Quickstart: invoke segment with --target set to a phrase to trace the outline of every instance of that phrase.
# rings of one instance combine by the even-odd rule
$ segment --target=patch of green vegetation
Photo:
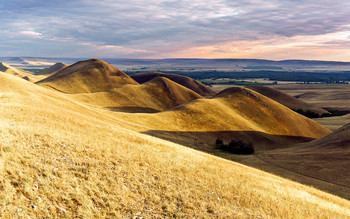
[[[306,110],[306,111],[302,109],[291,109],[298,113],[305,116],[305,117],[312,118],[320,118],[321,116],[321,115],[310,110]]]
[[[262,85],[260,86],[266,85],[270,85],[277,84],[277,82],[271,83],[266,83],[247,81],[243,80],[239,80],[223,78],[217,79],[209,78],[211,79],[199,79],[198,81],[204,84],[209,85],[240,85],[244,86],[249,85]]]
[[[329,113],[327,113],[319,114],[310,110],[296,109],[291,109],[298,113],[305,116],[305,117],[312,118],[321,118],[326,117],[341,116],[345,115],[349,113],[350,113],[350,111],[346,110],[342,110],[326,109]]]
[[[215,79],[224,78],[240,80],[250,78],[266,78],[272,81],[295,81],[303,83],[310,83],[319,82],[323,84],[347,84],[350,79],[350,71],[328,72],[318,72],[298,71],[276,70],[252,70],[228,71],[222,71],[212,70],[208,71],[196,70],[179,71],[175,70],[155,69],[158,71],[165,73],[177,74],[193,78],[197,80],[206,79]],[[141,73],[145,71],[133,71],[125,73],[129,74]]]
[[[253,69],[258,70],[262,70],[266,69],[265,70],[269,69],[274,70],[283,70],[283,69],[282,67],[274,66],[248,66],[243,69]]]

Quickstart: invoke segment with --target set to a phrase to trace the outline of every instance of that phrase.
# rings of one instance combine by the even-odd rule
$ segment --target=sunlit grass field
[[[350,202],[330,194],[233,162],[134,131],[133,122],[121,113],[109,113],[101,109],[95,109],[69,99],[67,95],[59,94],[10,75],[0,74],[0,216],[5,218],[30,217],[43,218],[47,217],[69,218],[76,217],[89,218],[114,217],[118,218],[138,216],[147,218],[180,217],[230,217],[251,218],[255,217],[270,218],[350,218]]]

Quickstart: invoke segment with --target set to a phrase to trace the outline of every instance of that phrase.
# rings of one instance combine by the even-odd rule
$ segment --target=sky
[[[346,0],[215,0],[121,0],[0,0],[0,56],[74,57],[153,58],[257,58],[277,60],[296,59],[350,61],[350,1]]]

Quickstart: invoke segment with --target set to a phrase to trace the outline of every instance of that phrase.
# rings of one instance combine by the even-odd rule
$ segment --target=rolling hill
[[[349,97],[350,87],[348,84],[338,85],[333,86],[318,84],[291,84],[289,85],[274,85],[274,89],[275,88],[290,95],[294,96],[301,100],[316,106],[328,109],[339,110],[350,110],[350,101]]]
[[[345,124],[350,123],[350,114],[348,114],[341,116],[327,117],[315,119],[314,120],[326,127],[333,131],[338,129],[345,125]]]
[[[317,148],[322,150],[327,149],[341,149],[348,150],[350,153],[350,134],[349,136],[350,130],[350,123],[348,123],[348,124],[338,129],[326,136],[320,139],[316,140],[311,143],[309,143],[307,147],[312,148]]]
[[[250,85],[246,87],[248,88],[255,91],[284,105],[293,110],[301,109],[305,111],[309,110],[318,114],[328,113],[329,112],[320,107],[313,106],[295,97],[291,96],[276,89],[270,87],[254,85]]]
[[[340,188],[338,192],[339,194],[343,193],[344,197],[350,198],[349,192],[350,176],[349,170],[350,166],[349,160],[350,152],[350,123],[321,138],[308,143],[300,144],[288,149],[282,149],[270,152],[262,156],[263,159],[289,170],[317,179],[328,182]]]
[[[344,218],[350,216],[350,202],[330,194],[266,173],[262,171],[175,144],[170,142],[136,132],[127,127],[134,121],[125,120],[124,113],[114,113],[106,110],[96,109],[69,99],[67,95],[40,86],[0,72],[0,89],[0,131],[0,198],[0,213],[3,218],[29,217],[89,218],[108,217],[218,217],[309,218]],[[226,103],[235,95],[245,95],[246,90],[231,91],[222,94],[210,101]],[[190,108],[193,102],[169,111],[158,113],[164,116],[176,112],[181,108]],[[253,102],[258,102],[254,95],[265,100],[254,92],[245,98]],[[280,107],[277,103],[273,102],[270,106]],[[195,100],[199,103],[205,100]]]
[[[278,147],[285,147],[288,145],[308,141],[312,139],[321,137],[331,132],[317,123],[258,93],[248,89],[239,87],[232,87],[221,92],[211,99],[198,99],[163,112],[150,115],[122,115],[126,120],[131,121],[142,126],[138,131],[196,148],[201,150],[210,151],[214,149],[209,145],[214,143],[217,138],[221,138],[228,143],[229,140],[238,139],[254,143],[258,150],[272,149]]]
[[[71,98],[92,105],[107,108],[114,111],[137,113],[152,113],[166,110],[193,100],[203,98],[199,94],[168,79],[163,77],[157,77],[141,85],[126,85],[112,89],[106,92],[88,93],[76,94],[71,96]]]
[[[29,81],[34,82],[38,81],[38,80],[42,79],[42,77],[33,75],[32,73],[22,70],[21,70],[9,65],[9,64],[2,62],[0,64],[0,72],[2,72],[16,76]]]
[[[38,82],[39,85],[44,86],[66,93],[88,93],[106,91],[116,87],[121,86],[127,84],[139,84],[124,73],[113,66],[101,60],[95,59],[91,59],[89,60],[81,61],[61,70],[58,72]]]
[[[164,77],[169,79],[177,83],[194,91],[202,96],[206,97],[208,96],[210,97],[216,94],[216,93],[207,86],[191,78],[184,76],[173,74],[168,74],[157,72],[149,72],[145,73],[138,73],[131,76],[134,80],[141,84],[153,79],[153,78],[160,77]]]
[[[48,68],[45,68],[39,71],[37,74],[42,75],[49,75],[54,74],[68,67],[69,65],[59,62],[57,63],[56,63]]]

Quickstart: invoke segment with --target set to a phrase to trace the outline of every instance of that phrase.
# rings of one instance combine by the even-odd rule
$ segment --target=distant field
[[[271,85],[277,82],[261,79],[244,79],[240,80],[227,78],[219,78],[217,79],[203,79],[197,80],[200,82],[204,84],[213,86],[220,85]]]
[[[342,109],[350,110],[350,100],[349,95],[350,89],[350,85],[331,85],[309,84],[292,84],[288,85],[277,85],[272,87],[279,90],[280,90],[290,95],[298,97],[300,99],[318,106],[327,108]]]
[[[316,84],[299,84],[287,83],[283,84],[278,81],[278,84],[269,86],[269,87],[277,89],[292,96],[296,96],[299,99],[318,107],[343,111],[347,111],[350,110],[350,100],[349,96],[350,90],[350,85],[330,84],[332,85]],[[337,116],[321,118],[313,119],[316,121],[330,129],[334,130],[350,122],[350,115],[345,115],[343,116]],[[229,87],[234,86],[234,84],[224,84],[226,85],[219,84],[211,85],[211,87],[214,91],[219,92]]]
[[[350,85],[326,85],[314,84],[310,85],[304,84],[290,84],[288,85],[277,85],[272,87],[291,95],[295,96],[304,101],[312,104],[316,106],[328,109],[333,109],[346,111],[350,110]],[[314,120],[330,129],[333,130],[337,129],[350,122],[350,115],[346,115],[344,116],[338,116],[326,118],[320,118]]]

